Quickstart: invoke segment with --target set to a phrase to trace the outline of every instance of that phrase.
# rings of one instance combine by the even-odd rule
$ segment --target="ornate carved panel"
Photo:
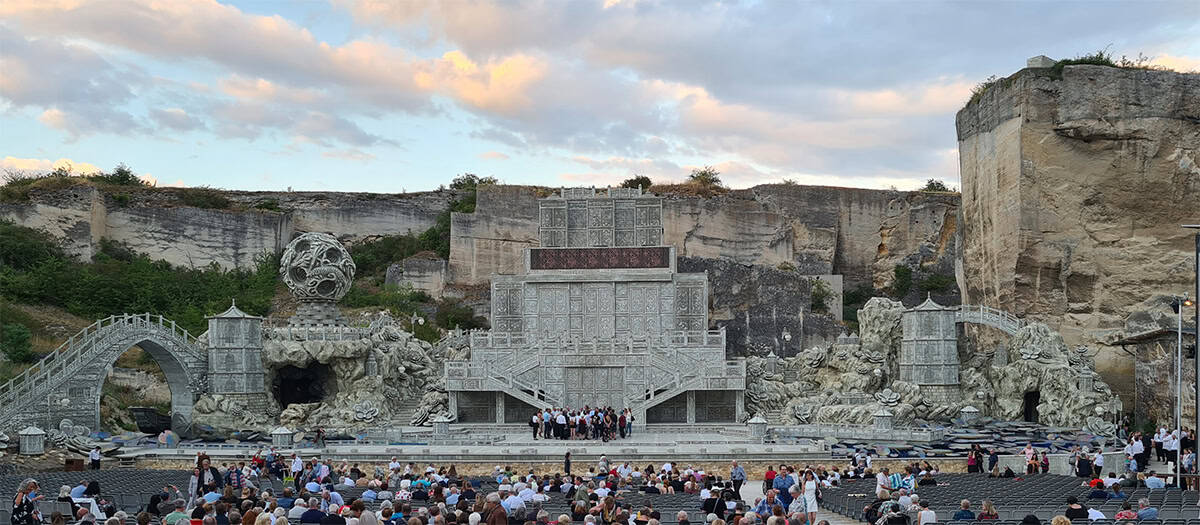
[[[624,369],[620,367],[573,367],[565,369],[564,387],[566,391],[564,399],[565,405],[570,407],[595,406],[611,406],[615,408],[622,408],[626,406],[624,398]]]
[[[650,408],[647,412],[647,423],[683,423],[687,421],[687,398],[686,393],[676,396],[660,404]]]
[[[571,243],[572,249],[530,248],[530,270],[601,269],[666,268],[670,267],[670,249],[666,247],[575,247],[587,245]]]
[[[495,422],[496,418],[495,396],[494,392],[456,392],[451,395],[458,395],[458,422],[471,423]]]

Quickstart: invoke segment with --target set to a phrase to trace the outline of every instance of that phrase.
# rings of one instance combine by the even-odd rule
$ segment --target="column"
[[[735,396],[735,420],[740,423],[745,418],[744,395],[744,391],[739,390],[734,392]]]
[[[686,392],[687,408],[687,423],[692,424],[696,422],[696,406],[695,391],[690,390]]]
[[[505,423],[505,392],[500,391],[496,392],[496,423],[501,424]]]
[[[458,420],[458,391],[448,391],[448,411],[451,417],[454,421]]]

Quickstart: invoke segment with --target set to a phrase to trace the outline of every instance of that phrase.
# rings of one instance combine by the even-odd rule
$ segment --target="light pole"
[[[1184,297],[1176,296],[1172,298],[1172,307],[1177,315],[1177,351],[1175,371],[1175,403],[1176,407],[1175,422],[1175,434],[1173,438],[1176,444],[1175,473],[1175,482],[1178,487],[1183,487],[1180,476],[1181,472],[1181,462],[1183,455],[1183,451],[1179,444],[1183,437],[1182,426],[1182,356],[1183,352],[1182,321],[1185,308],[1194,305],[1185,293]]]
[[[1196,405],[1195,423],[1194,430],[1200,439],[1200,307],[1195,308],[1195,323],[1197,350],[1194,354],[1195,381]],[[1196,230],[1194,238],[1195,248],[1194,270],[1196,293],[1195,297],[1200,301],[1200,224],[1193,224],[1191,225],[1182,225],[1184,228]],[[1200,457],[1200,450],[1198,451],[1198,457]]]

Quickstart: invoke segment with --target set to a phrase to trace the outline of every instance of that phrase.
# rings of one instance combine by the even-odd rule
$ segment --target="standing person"
[[[976,449],[972,448],[969,452],[966,460],[968,473],[978,473],[980,470],[980,460],[979,455]]]
[[[768,465],[767,469],[764,475],[763,487],[762,492],[765,493],[772,488],[774,479],[777,475],[772,466]]]
[[[564,460],[564,473],[570,476],[571,472],[571,454],[569,451],[565,453]]]
[[[537,440],[541,427],[542,420],[539,413],[535,412],[532,416],[531,420],[529,424],[531,428],[532,432],[532,436],[534,440]]]
[[[1152,439],[1153,447],[1154,448],[1157,461],[1162,462],[1164,461],[1164,444],[1166,433],[1165,427],[1161,427],[1155,434]]]
[[[740,466],[736,460],[734,460],[731,467],[729,479],[733,482],[733,488],[739,499],[741,499],[740,489],[746,480],[746,474],[743,467]]]
[[[818,504],[818,495],[817,497],[819,483],[816,479],[815,474],[810,470],[806,470],[803,475],[803,495],[807,512],[808,522],[809,524],[817,523],[816,519]]]
[[[99,470],[101,460],[100,447],[96,446],[90,451],[89,455],[90,463],[91,463],[90,468],[93,470]]]
[[[993,448],[989,450],[988,462],[988,466],[987,468],[988,472],[992,472],[998,464],[999,459],[997,450],[994,446]]]
[[[625,410],[627,416],[626,421],[626,436],[632,436],[632,425],[634,418],[631,409],[627,408]]]
[[[1103,456],[1104,450],[1102,446],[1097,449],[1097,451],[1093,458],[1093,466],[1094,476],[1098,478],[1102,476],[1104,464],[1104,458]]]

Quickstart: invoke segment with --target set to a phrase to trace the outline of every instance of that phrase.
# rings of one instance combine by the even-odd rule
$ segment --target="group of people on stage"
[[[554,439],[566,440],[571,439],[596,439],[607,441],[619,438],[623,439],[631,435],[634,418],[632,411],[628,408],[618,411],[611,407],[593,407],[585,406],[581,409],[557,408],[548,408],[534,413],[529,422],[533,438]]]

